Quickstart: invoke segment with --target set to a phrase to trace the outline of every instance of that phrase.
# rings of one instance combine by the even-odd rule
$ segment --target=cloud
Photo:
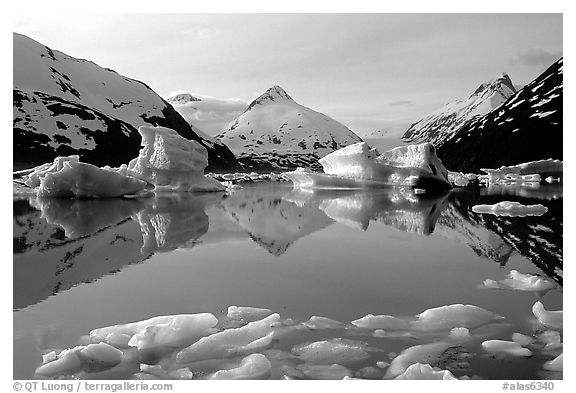
[[[552,64],[562,56],[562,52],[550,52],[543,49],[531,49],[518,53],[516,57],[511,60],[511,64],[518,64],[518,63],[530,66],[548,66]]]
[[[390,101],[389,106],[398,106],[411,105],[412,103],[412,101],[408,100],[400,100],[398,101],[391,102]]]
[[[248,103],[240,99],[223,99],[207,96],[203,96],[192,93],[194,97],[201,99],[201,101],[190,102],[182,105],[173,105],[176,110],[190,123],[198,127],[207,134],[212,136],[226,130],[229,126],[247,107]]]

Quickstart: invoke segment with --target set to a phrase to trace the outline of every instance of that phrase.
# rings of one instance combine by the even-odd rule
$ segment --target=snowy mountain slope
[[[463,124],[474,116],[481,115],[488,113],[502,104],[511,96],[516,92],[515,87],[507,74],[503,73],[497,78],[491,82],[481,84],[471,95],[464,99],[456,100],[447,104],[443,107],[428,115],[410,126],[408,130],[404,133],[403,138],[406,142],[423,142],[428,141],[438,146],[451,137]]]
[[[362,139],[345,126],[329,117],[297,103],[279,86],[274,86],[252,102],[244,112],[234,122],[228,130],[215,137],[226,144],[236,155],[240,163],[247,167],[262,169],[272,169],[276,168],[291,169],[301,166],[305,167],[314,166],[319,168],[318,159],[333,151],[345,146],[361,141]]]
[[[90,61],[75,58],[61,52],[53,50],[25,36],[14,33],[13,38],[13,61],[14,65],[13,84],[13,107],[14,161],[18,166],[25,167],[52,160],[55,156],[65,154],[79,154],[82,160],[98,165],[118,165],[127,162],[138,155],[141,140],[136,128],[143,125],[156,125],[172,128],[185,138],[197,140],[209,150],[210,169],[233,167],[237,164],[232,153],[222,144],[197,134],[183,118],[169,104],[143,83],[123,76],[110,69],[103,68]]]
[[[451,171],[477,172],[482,168],[497,168],[503,165],[514,165],[519,163],[551,158],[562,160],[563,122],[563,62],[561,58],[534,80],[525,86],[497,109],[483,116],[477,116],[460,127],[454,135],[438,148],[438,155],[446,167]]]

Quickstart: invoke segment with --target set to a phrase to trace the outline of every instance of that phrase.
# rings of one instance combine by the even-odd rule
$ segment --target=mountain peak
[[[286,92],[283,88],[277,85],[274,85],[268,89],[261,95],[253,101],[248,107],[246,111],[248,111],[257,105],[264,104],[269,102],[288,101],[294,101]]]
[[[201,101],[201,99],[193,96],[192,94],[188,93],[180,93],[172,96],[166,99],[166,101],[172,104],[184,104],[190,102],[196,102]]]
[[[485,82],[483,83],[472,93],[471,97],[480,93],[489,88],[493,90],[497,88],[498,86],[503,85],[507,86],[512,92],[516,92],[516,89],[513,84],[510,77],[506,72],[502,72],[499,76],[491,81]]]

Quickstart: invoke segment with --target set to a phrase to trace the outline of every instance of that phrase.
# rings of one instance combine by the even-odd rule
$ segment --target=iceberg
[[[126,171],[131,175],[154,185],[156,191],[224,191],[225,187],[220,182],[204,175],[204,171],[208,164],[208,153],[205,147],[195,141],[186,139],[181,136],[174,130],[162,127],[151,127],[141,126],[138,130],[142,137],[141,143],[142,147],[137,158],[131,160]]]
[[[442,342],[437,342],[435,343],[419,345],[410,347],[402,351],[398,356],[394,357],[386,373],[385,378],[393,378],[402,374],[412,365],[416,363],[432,363],[438,360],[441,355],[449,348],[453,346],[453,344]]]
[[[55,377],[59,375],[70,375],[82,370],[95,371],[99,371],[111,368],[121,363],[123,358],[123,352],[105,343],[100,343],[96,344],[90,344],[86,346],[77,346],[73,348],[62,350],[58,355],[54,351],[43,356],[43,364],[37,368],[36,375],[44,377]]]
[[[482,348],[488,352],[495,354],[502,354],[514,356],[523,356],[525,357],[532,356],[532,352],[528,349],[523,347],[518,343],[513,341],[497,340],[487,340],[482,343]]]
[[[348,363],[368,359],[369,355],[366,351],[366,344],[359,342],[350,340],[338,339],[333,339],[314,342],[306,345],[300,345],[293,348],[291,352],[307,363],[316,364]]]
[[[340,322],[326,317],[316,316],[312,316],[309,320],[302,323],[306,327],[313,330],[326,329],[330,329],[343,328],[345,325]]]
[[[429,143],[396,147],[381,154],[374,148],[370,148],[366,142],[361,142],[345,147],[329,154],[319,160],[324,170],[324,174],[300,168],[292,172],[287,172],[282,175],[293,181],[295,188],[346,188],[351,189],[393,186],[406,186],[423,189],[449,189],[448,172],[436,155],[434,146]]]
[[[113,367],[121,363],[123,356],[122,351],[106,343],[98,343],[96,344],[89,344],[78,352],[78,355],[84,365],[85,364],[91,369],[104,369]]]
[[[212,332],[211,328],[215,327],[218,321],[212,314],[206,313],[202,314],[180,315],[165,323],[150,325],[146,327],[131,337],[128,343],[129,346],[136,347],[140,350],[161,347],[177,347],[187,345]]]
[[[491,205],[476,205],[472,207],[472,211],[476,213],[487,214],[492,214],[498,216],[518,217],[535,216],[541,216],[549,210],[546,207],[540,204],[530,205],[523,205],[518,202],[504,201]]]
[[[207,377],[209,378],[207,379],[216,380],[222,379],[229,380],[263,379],[268,377],[272,366],[269,360],[263,355],[259,353],[255,353],[243,358],[239,366],[238,367],[226,370],[220,370]]]
[[[364,379],[381,379],[382,377],[382,373],[380,369],[372,366],[366,366],[356,371],[355,375],[357,378]]]
[[[470,181],[468,175],[466,175],[460,172],[455,172],[449,171],[448,174],[448,179],[451,184],[456,187],[465,187],[469,185]]]
[[[428,364],[416,363],[411,365],[407,368],[405,372],[393,379],[400,380],[457,380],[450,371],[446,370],[441,370],[437,368],[434,368]]]
[[[532,337],[519,333],[513,333],[512,336],[512,340],[522,346],[526,346],[532,344],[536,340]]]
[[[515,270],[511,270],[507,278],[499,281],[488,279],[483,282],[483,286],[487,288],[498,289],[503,289],[538,292],[545,292],[556,287],[555,283],[544,278],[534,275],[521,273]]]
[[[227,312],[227,316],[232,319],[245,321],[250,322],[256,321],[267,317],[274,313],[271,310],[263,308],[248,307],[236,306],[229,306]]]
[[[418,315],[416,321],[411,322],[411,328],[415,330],[440,330],[458,328],[464,327],[469,329],[474,328],[496,321],[503,319],[503,317],[495,314],[480,307],[472,305],[454,304],[428,309]]]
[[[177,353],[176,358],[177,363],[183,364],[202,360],[224,358],[236,355],[240,355],[258,351],[266,347],[271,344],[273,337],[273,329],[271,325],[280,320],[279,314],[275,313],[261,320],[249,323],[242,327],[234,329],[228,329],[202,338],[193,344]]]
[[[299,370],[307,377],[312,379],[321,380],[337,380],[346,378],[346,377],[350,378],[354,375],[351,370],[343,366],[338,364],[326,365],[317,365],[303,364],[296,367],[298,371]]]
[[[409,324],[405,321],[395,317],[387,315],[375,315],[369,314],[359,319],[350,322],[354,325],[358,327],[370,329],[397,330],[404,330],[409,329]]]
[[[562,353],[554,359],[546,362],[544,363],[543,368],[550,371],[558,371],[562,372],[563,370],[563,353]]]
[[[217,319],[212,313],[201,313],[199,314],[186,314],[162,316],[155,317],[145,320],[131,323],[116,325],[95,329],[90,332],[90,341],[94,343],[97,342],[105,342],[111,345],[118,343],[123,343],[127,337],[133,337],[136,333],[141,333],[141,338],[160,345],[160,339],[165,340],[164,344],[170,346],[174,342],[178,342],[185,330],[191,329],[192,335],[196,335],[199,332],[217,325]],[[155,326],[160,326],[163,332],[156,330],[153,336],[151,331],[149,334],[145,334],[146,329]],[[136,339],[132,342],[133,346],[137,346],[140,340]],[[157,338],[151,339],[155,336],[160,333]],[[126,344],[131,344],[129,339]]]
[[[33,169],[31,173],[24,177],[25,184],[36,189],[36,193],[40,197],[81,198],[104,198],[117,197],[136,194],[144,190],[147,183],[141,180],[117,172],[113,170],[100,168],[90,164],[80,162],[78,156],[56,157],[54,162],[41,165]]]
[[[532,310],[535,317],[536,317],[540,324],[552,329],[563,330],[563,310],[555,311],[547,311],[544,306],[539,300],[533,305]]]
[[[82,366],[81,361],[78,355],[79,348],[74,348],[72,349],[66,349],[62,351],[55,357],[51,356],[44,359],[48,363],[44,363],[36,369],[36,374],[45,377],[52,377],[63,374],[71,374],[81,370]]]

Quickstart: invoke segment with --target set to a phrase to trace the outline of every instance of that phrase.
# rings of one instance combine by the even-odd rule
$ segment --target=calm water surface
[[[530,308],[539,299],[548,310],[562,310],[562,186],[454,190],[444,195],[419,196],[397,190],[354,192],[333,191],[295,192],[285,182],[247,185],[231,194],[175,195],[138,200],[103,200],[89,201],[25,198],[14,198],[14,379],[32,379],[46,351],[73,347],[94,328],[141,320],[158,315],[210,312],[219,317],[231,305],[267,308],[299,323],[314,315],[332,318],[347,324],[370,313],[410,318],[429,308],[459,303],[476,305],[505,317],[484,339],[510,340],[513,332],[531,335],[544,329],[537,324]],[[542,363],[555,357],[536,350],[531,358],[495,357],[486,353],[480,345],[483,339],[475,339],[460,348],[454,359],[444,359],[441,367],[450,369],[456,377],[466,376],[490,379],[527,379],[562,378],[562,374],[545,371]],[[411,346],[438,340],[425,337],[374,337],[371,331],[345,329],[295,330],[276,341],[273,348],[289,351],[294,345],[334,337],[364,341],[377,350],[370,352],[370,359],[345,365],[354,371],[382,360],[390,362],[390,352],[398,353]],[[550,278],[558,287],[545,293],[487,289],[480,287],[485,279],[503,280],[512,269]],[[494,203],[504,200],[544,204],[549,210],[543,217],[500,217],[471,213],[473,204]],[[82,375],[86,378],[127,379],[140,370],[136,369]],[[274,368],[271,378],[280,378],[283,374]]]

